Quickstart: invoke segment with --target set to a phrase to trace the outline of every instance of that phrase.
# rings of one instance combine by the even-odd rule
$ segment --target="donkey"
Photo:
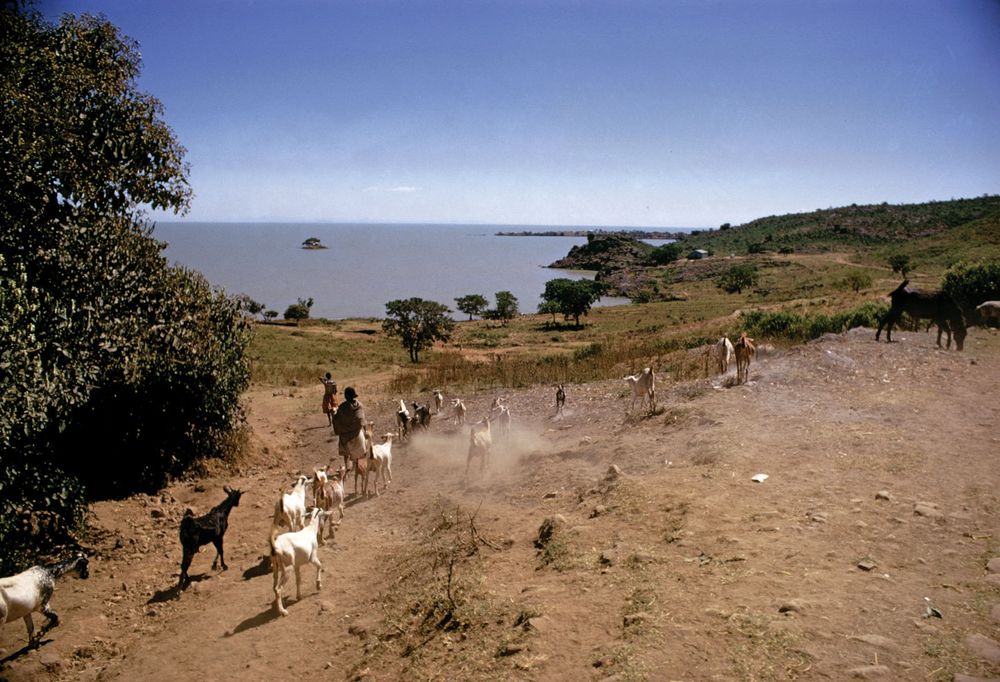
[[[886,328],[887,342],[891,342],[891,331],[904,312],[915,319],[928,318],[938,324],[939,328],[946,327],[953,333],[957,351],[963,350],[966,333],[966,325],[958,305],[944,292],[924,292],[908,288],[909,281],[905,280],[890,294],[891,308],[880,323],[876,335],[877,342],[884,326]],[[937,343],[940,347],[940,333]],[[946,347],[950,348],[950,339]]]

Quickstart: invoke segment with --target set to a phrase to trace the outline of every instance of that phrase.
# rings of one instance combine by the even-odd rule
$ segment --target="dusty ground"
[[[321,389],[255,390],[250,405],[259,463],[229,477],[177,483],[155,498],[143,496],[95,505],[92,578],[62,580],[52,603],[63,619],[38,651],[20,652],[26,637],[20,622],[2,628],[6,680],[110,680],[361,679],[563,679],[740,680],[869,678],[948,681],[957,673],[1000,678],[1000,607],[1000,578],[987,564],[1000,554],[1000,402],[1000,338],[995,331],[972,330],[964,353],[937,351],[929,334],[898,333],[898,344],[875,344],[871,330],[858,330],[757,359],[747,386],[730,387],[724,376],[684,385],[661,382],[659,414],[626,417],[622,383],[569,385],[566,416],[553,420],[553,391],[548,386],[508,393],[517,427],[485,476],[464,477],[467,431],[436,419],[429,434],[394,449],[394,482],[382,497],[351,501],[334,542],[321,549],[325,584],[317,593],[313,568],[303,569],[302,600],[287,599],[288,618],[275,617],[265,548],[273,501],[295,472],[327,463],[335,448],[318,408]],[[178,520],[189,505],[201,513],[222,500],[225,482],[246,491],[226,536],[228,572],[213,572],[209,548],[194,558],[192,587],[178,594]],[[390,396],[367,398],[379,431],[390,430]],[[534,545],[544,519],[556,519],[553,536],[541,550]],[[492,395],[465,396],[472,417],[483,414]]]

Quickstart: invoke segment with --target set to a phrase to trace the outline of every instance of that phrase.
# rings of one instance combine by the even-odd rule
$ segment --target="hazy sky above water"
[[[990,0],[773,0],[552,2],[545,1],[462,2],[169,0],[41,0],[36,6],[52,19],[64,12],[101,13],[140,43],[144,64],[139,86],[164,102],[166,120],[187,150],[195,198],[187,220],[435,222],[577,225],[705,226],[854,203],[908,203],[1000,192],[1000,3]]]

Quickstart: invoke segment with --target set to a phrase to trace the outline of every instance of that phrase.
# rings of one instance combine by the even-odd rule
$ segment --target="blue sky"
[[[64,12],[102,13],[140,43],[144,64],[139,86],[164,102],[166,120],[187,149],[195,198],[186,220],[212,221],[457,222],[566,225],[705,226],[854,203],[907,203],[1000,193],[1000,3],[993,1],[770,0],[553,2],[545,1],[462,2],[170,0],[42,0],[37,7],[52,19]]]

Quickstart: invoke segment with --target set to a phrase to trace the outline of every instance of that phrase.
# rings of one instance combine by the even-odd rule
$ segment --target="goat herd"
[[[360,444],[355,451],[352,440],[341,452],[345,462],[335,469],[332,464],[315,470],[312,477],[299,475],[289,491],[281,491],[275,505],[270,534],[270,558],[276,611],[283,616],[288,615],[283,603],[282,591],[287,581],[290,568],[296,575],[296,599],[301,598],[301,567],[310,564],[317,568],[316,589],[322,589],[322,567],[317,550],[324,542],[324,529],[328,539],[344,517],[345,483],[347,471],[354,470],[354,495],[368,498],[370,486],[376,496],[380,496],[379,483],[384,491],[392,481],[392,443],[395,438],[403,442],[417,431],[427,431],[433,414],[442,414],[444,398],[439,390],[433,394],[436,413],[429,406],[414,402],[412,415],[402,399],[396,414],[396,432],[385,433],[381,443],[374,443],[374,422],[367,421],[358,436]],[[219,563],[225,571],[223,540],[231,508],[238,505],[242,492],[226,486],[227,499],[204,516],[197,518],[188,510],[181,522],[180,536],[183,552],[179,586],[184,587],[188,581],[187,572],[191,559],[201,546],[212,542],[218,552],[212,569]],[[504,398],[496,397],[485,417],[471,427],[466,470],[466,476],[473,460],[479,457],[481,472],[487,468],[495,432],[501,443],[509,437],[511,414]],[[467,410],[461,399],[452,399],[452,419],[458,425],[464,425]],[[561,385],[557,392],[557,409],[561,410],[566,394]],[[307,485],[312,487],[312,507],[306,507]],[[332,518],[335,512],[340,514],[335,522]]]
[[[296,575],[296,595],[300,598],[300,568],[308,563],[317,566],[316,587],[321,588],[322,570],[317,548],[323,543],[324,527],[329,538],[344,516],[344,481],[349,468],[355,471],[355,493],[368,498],[370,484],[378,497],[380,480],[383,490],[392,482],[392,439],[403,441],[416,432],[428,430],[432,414],[442,414],[444,398],[440,391],[433,391],[434,413],[429,406],[412,402],[413,412],[400,399],[395,432],[384,434],[382,443],[374,444],[373,422],[367,422],[361,433],[363,457],[344,456],[344,464],[333,471],[332,465],[314,471],[313,477],[299,476],[289,491],[282,491],[276,501],[270,536],[270,551],[276,611],[287,616],[281,594],[290,568]],[[81,578],[88,578],[88,558],[82,551],[66,561],[36,566],[16,575],[0,579],[0,624],[23,618],[31,647],[36,647],[46,631],[59,623],[49,604],[57,577],[73,572]],[[877,341],[884,326],[890,341],[892,328],[904,312],[917,319],[924,318],[938,325],[938,346],[942,331],[948,333],[948,347],[953,333],[958,351],[962,348],[967,329],[962,315],[950,299],[909,289],[905,280],[891,295],[892,306],[876,332]],[[189,508],[181,520],[179,532],[183,552],[179,580],[180,589],[189,584],[188,569],[199,548],[210,543],[218,550],[212,567],[226,569],[223,542],[231,509],[239,504],[242,491],[225,486],[226,499],[206,514],[197,518]],[[487,469],[494,440],[504,442],[509,436],[512,416],[504,398],[495,398],[486,416],[470,427],[465,477],[475,459],[479,459],[480,473]],[[734,343],[724,336],[706,348],[706,365],[714,360],[720,373],[727,373],[734,355],[737,367],[737,383],[747,382],[749,365],[756,352],[753,341],[744,334]],[[624,377],[632,392],[632,410],[637,399],[655,411],[655,372],[647,367],[640,374]],[[987,301],[976,308],[981,320],[1000,320],[1000,301]],[[467,408],[461,399],[450,400],[454,425],[466,425]],[[562,417],[567,395],[563,385],[556,389],[556,417]],[[36,635],[31,613],[43,613],[48,621]],[[306,508],[306,485],[312,486],[313,506]],[[331,519],[335,511],[340,514],[336,522]]]

